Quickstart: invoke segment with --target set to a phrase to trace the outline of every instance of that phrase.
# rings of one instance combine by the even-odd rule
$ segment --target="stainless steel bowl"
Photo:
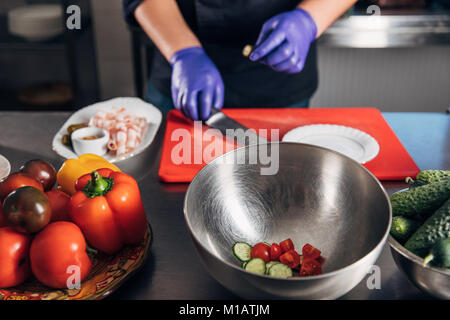
[[[443,299],[450,299],[450,270],[426,265],[423,264],[423,260],[406,249],[397,241],[391,236],[388,237],[392,255],[396,264],[401,271],[405,274],[407,278],[419,288],[425,291],[435,297]]]
[[[336,152],[315,146],[293,143],[279,143],[279,169],[277,175],[261,175],[261,163],[251,164],[248,155],[257,153],[261,147],[254,145],[232,151],[216,159],[203,168],[192,181],[185,196],[184,210],[185,220],[200,257],[209,273],[225,287],[243,298],[262,299],[334,299],[343,295],[359,283],[379,256],[388,236],[391,220],[391,209],[388,196],[378,180],[365,168],[351,159]],[[308,242],[320,249],[326,259],[322,275],[301,278],[279,279],[250,273],[242,269],[230,250],[236,241],[244,241],[253,244],[263,241],[278,242],[290,237],[298,249]]]

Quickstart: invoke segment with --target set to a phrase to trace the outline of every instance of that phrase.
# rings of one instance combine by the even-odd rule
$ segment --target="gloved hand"
[[[178,51],[171,57],[170,62],[172,66],[172,86],[171,84],[172,97],[175,108],[182,111],[184,115],[194,120],[205,120],[209,118],[212,106],[218,109],[222,108],[224,99],[224,85],[220,74],[217,68],[201,47],[190,47]]]
[[[315,40],[317,33],[317,27],[315,22],[309,13],[302,9],[298,8],[293,10],[276,15],[264,23],[254,49],[249,58],[253,61],[258,61],[269,66],[276,71],[291,73],[297,73],[302,71],[309,49],[311,42]]]

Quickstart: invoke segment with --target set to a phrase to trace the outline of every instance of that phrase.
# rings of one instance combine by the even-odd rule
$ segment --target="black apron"
[[[296,74],[288,74],[273,71],[270,67],[249,60],[242,55],[242,50],[245,45],[255,43],[264,22],[278,13],[294,9],[298,4],[300,0],[177,0],[178,4],[185,19],[202,44],[206,52],[219,69],[225,85],[225,98],[224,107],[238,108],[255,107],[279,107],[288,106],[310,98],[317,88],[318,80],[316,58],[316,43],[312,43],[303,71]],[[167,96],[171,97],[170,85],[171,79],[171,67],[158,51],[155,55],[150,76],[150,80],[157,89]]]

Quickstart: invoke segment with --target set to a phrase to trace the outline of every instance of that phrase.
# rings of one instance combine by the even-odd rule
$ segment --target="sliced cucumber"
[[[266,270],[266,265],[264,261],[260,258],[254,258],[247,262],[247,263],[245,266],[245,270],[257,274],[264,275]]]
[[[243,262],[249,261],[251,258],[251,251],[252,247],[248,244],[244,242],[236,242],[233,247],[233,253],[237,259]]]
[[[248,261],[244,261],[243,263],[242,261],[242,268],[246,269],[245,268],[246,264],[247,266]]]
[[[271,266],[268,272],[268,275],[278,278],[287,278],[293,276],[293,273],[291,268],[286,265],[282,264],[283,263],[279,263]]]
[[[266,263],[266,273],[267,275],[269,270],[273,265],[277,264],[279,264],[282,262],[276,261],[268,261],[270,262]]]

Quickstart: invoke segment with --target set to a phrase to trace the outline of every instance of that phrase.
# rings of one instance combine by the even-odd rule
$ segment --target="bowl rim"
[[[442,268],[430,265],[424,265],[423,263],[423,259],[409,251],[401,244],[391,235],[389,235],[388,240],[390,247],[396,251],[398,253],[409,260],[423,268],[426,269],[446,275],[450,276],[450,269]]]
[[[268,144],[278,144],[295,145],[304,147],[321,149],[347,159],[361,167],[379,186],[387,201],[389,212],[388,222],[387,227],[383,236],[374,248],[373,248],[366,254],[354,262],[346,266],[339,269],[317,275],[305,277],[277,278],[266,275],[262,275],[249,272],[227,261],[222,259],[209,251],[195,236],[193,232],[187,216],[187,212],[186,208],[188,198],[193,184],[207,167],[222,158],[233,152],[237,152],[238,150],[260,145],[259,144],[243,146],[230,151],[214,159],[202,168],[195,176],[189,185],[184,198],[183,205],[183,211],[186,224],[189,232],[194,241],[200,245],[204,251],[211,255],[233,269],[243,272],[249,275],[265,279],[288,281],[307,281],[313,279],[321,279],[328,278],[354,268],[363,263],[375,252],[383,248],[390,234],[390,227],[392,223],[392,208],[388,194],[378,178],[359,162],[339,152],[315,145],[293,142],[287,142],[279,141],[277,142],[268,142]]]

